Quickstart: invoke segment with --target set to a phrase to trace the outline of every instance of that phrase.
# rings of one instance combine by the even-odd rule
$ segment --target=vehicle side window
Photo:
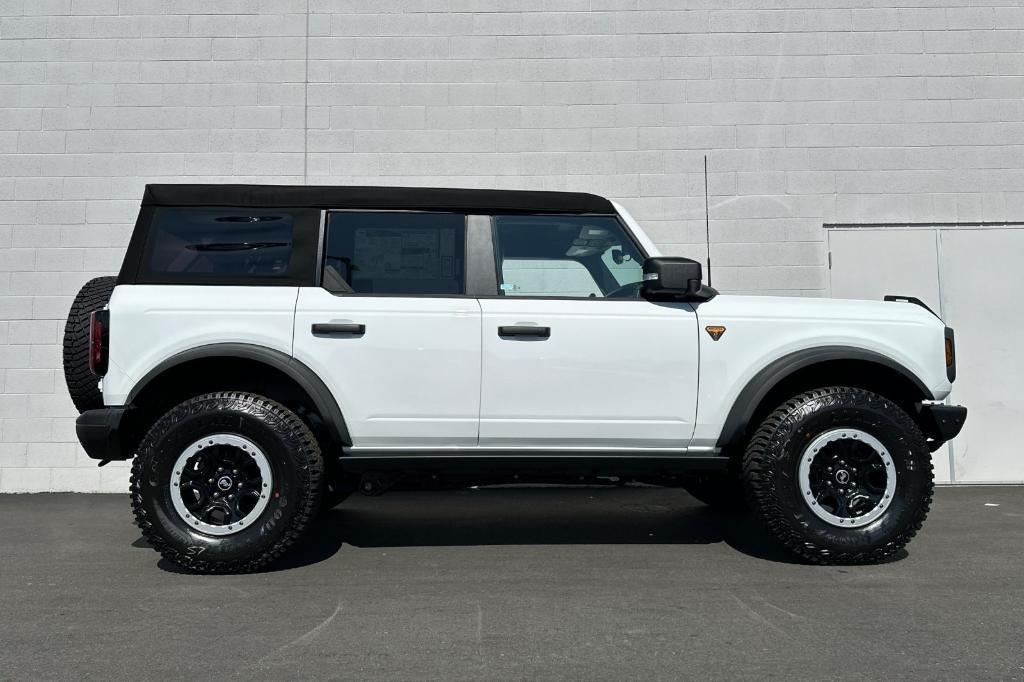
[[[642,279],[643,256],[617,219],[611,216],[583,216],[575,215],[532,216],[500,215],[494,217],[494,237],[498,271],[500,279],[499,294],[506,296],[539,296],[585,298],[638,298]]]
[[[522,259],[504,258],[501,264],[502,287],[501,292],[507,296],[549,296],[554,295],[580,297],[601,296],[601,291],[592,275],[582,264],[574,260]]]
[[[295,214],[287,210],[235,209],[165,208],[158,210],[154,217],[147,247],[145,270],[148,277],[173,281],[219,282],[230,283],[237,280],[281,279],[289,277],[293,255],[293,235],[297,219]]]
[[[334,293],[385,294],[398,295],[460,295],[465,293],[465,215],[447,213],[347,212],[331,212],[328,216],[322,286]]]

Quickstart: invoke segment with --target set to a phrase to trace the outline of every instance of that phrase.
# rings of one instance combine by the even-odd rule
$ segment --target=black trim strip
[[[729,465],[729,458],[719,455],[703,456],[674,455],[631,455],[612,452],[602,453],[590,452],[568,457],[564,452],[555,451],[526,455],[512,451],[488,455],[466,454],[460,455],[434,454],[383,456],[363,456],[343,455],[337,460],[345,470],[352,472],[413,469],[444,471],[477,470],[491,473],[501,470],[566,470],[591,473],[602,472],[612,476],[633,472],[659,472],[670,473],[695,470],[724,470]]]
[[[346,445],[351,445],[351,439],[341,411],[332,393],[316,373],[300,361],[279,351],[244,343],[217,343],[193,348],[174,355],[160,363],[135,384],[125,401],[127,405],[132,404],[149,383],[165,372],[190,361],[215,357],[231,357],[247,359],[263,363],[288,375],[309,395],[324,421],[332,438]]]
[[[257,208],[277,208],[283,206],[298,206],[315,208],[413,210],[476,213],[510,212],[587,213],[614,215],[616,210],[608,199],[592,194],[571,192],[405,187],[204,184],[152,184],[146,186],[142,202],[143,206],[231,206]]]
[[[466,294],[476,297],[491,296],[497,296],[498,292],[492,230],[493,218],[488,215],[469,215],[467,219],[466,252]]]
[[[729,413],[717,443],[718,448],[738,441],[743,435],[756,409],[766,395],[783,380],[798,370],[820,363],[839,360],[856,360],[872,362],[894,370],[912,382],[920,391],[922,399],[934,399],[933,394],[916,375],[900,364],[883,355],[864,349],[842,346],[827,346],[801,350],[775,360],[759,371],[741,391]]]

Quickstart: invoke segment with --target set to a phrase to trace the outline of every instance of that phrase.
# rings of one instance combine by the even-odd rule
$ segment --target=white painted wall
[[[893,294],[917,296],[955,329],[958,376],[947,402],[969,407],[968,419],[961,434],[932,456],[937,481],[967,483],[1024,482],[1024,454],[1014,425],[1024,420],[1024,399],[1019,388],[1024,377],[1024,358],[1019,351],[1024,344],[1024,279],[1021,275],[1021,260],[1024,256],[1024,224],[996,226],[975,225],[854,227],[830,230],[828,238],[832,259],[830,274],[831,293],[835,298],[875,297]]]
[[[1001,221],[1024,217],[1024,10],[1016,0],[913,0],[907,8],[870,7],[862,0],[386,0],[181,0],[0,0],[0,490],[124,490],[125,466],[96,469],[74,443],[73,410],[59,371],[61,324],[73,294],[88,277],[117,271],[145,182],[380,183],[589,190],[616,198],[636,216],[666,253],[703,256],[703,155],[709,156],[715,286],[729,292],[823,294],[827,285],[822,223]]]

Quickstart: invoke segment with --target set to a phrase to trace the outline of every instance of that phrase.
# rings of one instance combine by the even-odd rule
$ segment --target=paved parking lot
[[[714,514],[681,491],[644,488],[488,490],[354,497],[325,515],[287,563],[270,572],[246,576],[196,576],[180,573],[142,543],[132,524],[126,495],[0,496],[0,678],[180,679],[186,677],[402,679],[539,678],[597,679],[704,678],[1024,678],[1024,487],[941,488],[926,529],[895,562],[873,567],[816,567],[797,564],[771,544],[751,518]]]

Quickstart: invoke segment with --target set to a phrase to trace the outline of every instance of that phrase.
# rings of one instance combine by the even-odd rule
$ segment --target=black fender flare
[[[167,371],[185,363],[201,359],[223,357],[240,358],[265,364],[287,375],[307,393],[323,419],[331,437],[344,445],[351,445],[351,439],[342,413],[333,394],[320,377],[305,364],[281,351],[246,343],[215,343],[196,347],[178,353],[160,362],[135,384],[125,402],[130,406],[149,383]]]
[[[901,364],[882,354],[866,349],[849,346],[823,346],[796,351],[772,361],[751,378],[738,395],[725,421],[717,443],[719,448],[736,442],[744,433],[757,408],[768,393],[783,380],[800,370],[813,365],[838,360],[867,361],[893,370],[907,379],[919,390],[923,399],[933,399],[933,394],[914,373]]]

